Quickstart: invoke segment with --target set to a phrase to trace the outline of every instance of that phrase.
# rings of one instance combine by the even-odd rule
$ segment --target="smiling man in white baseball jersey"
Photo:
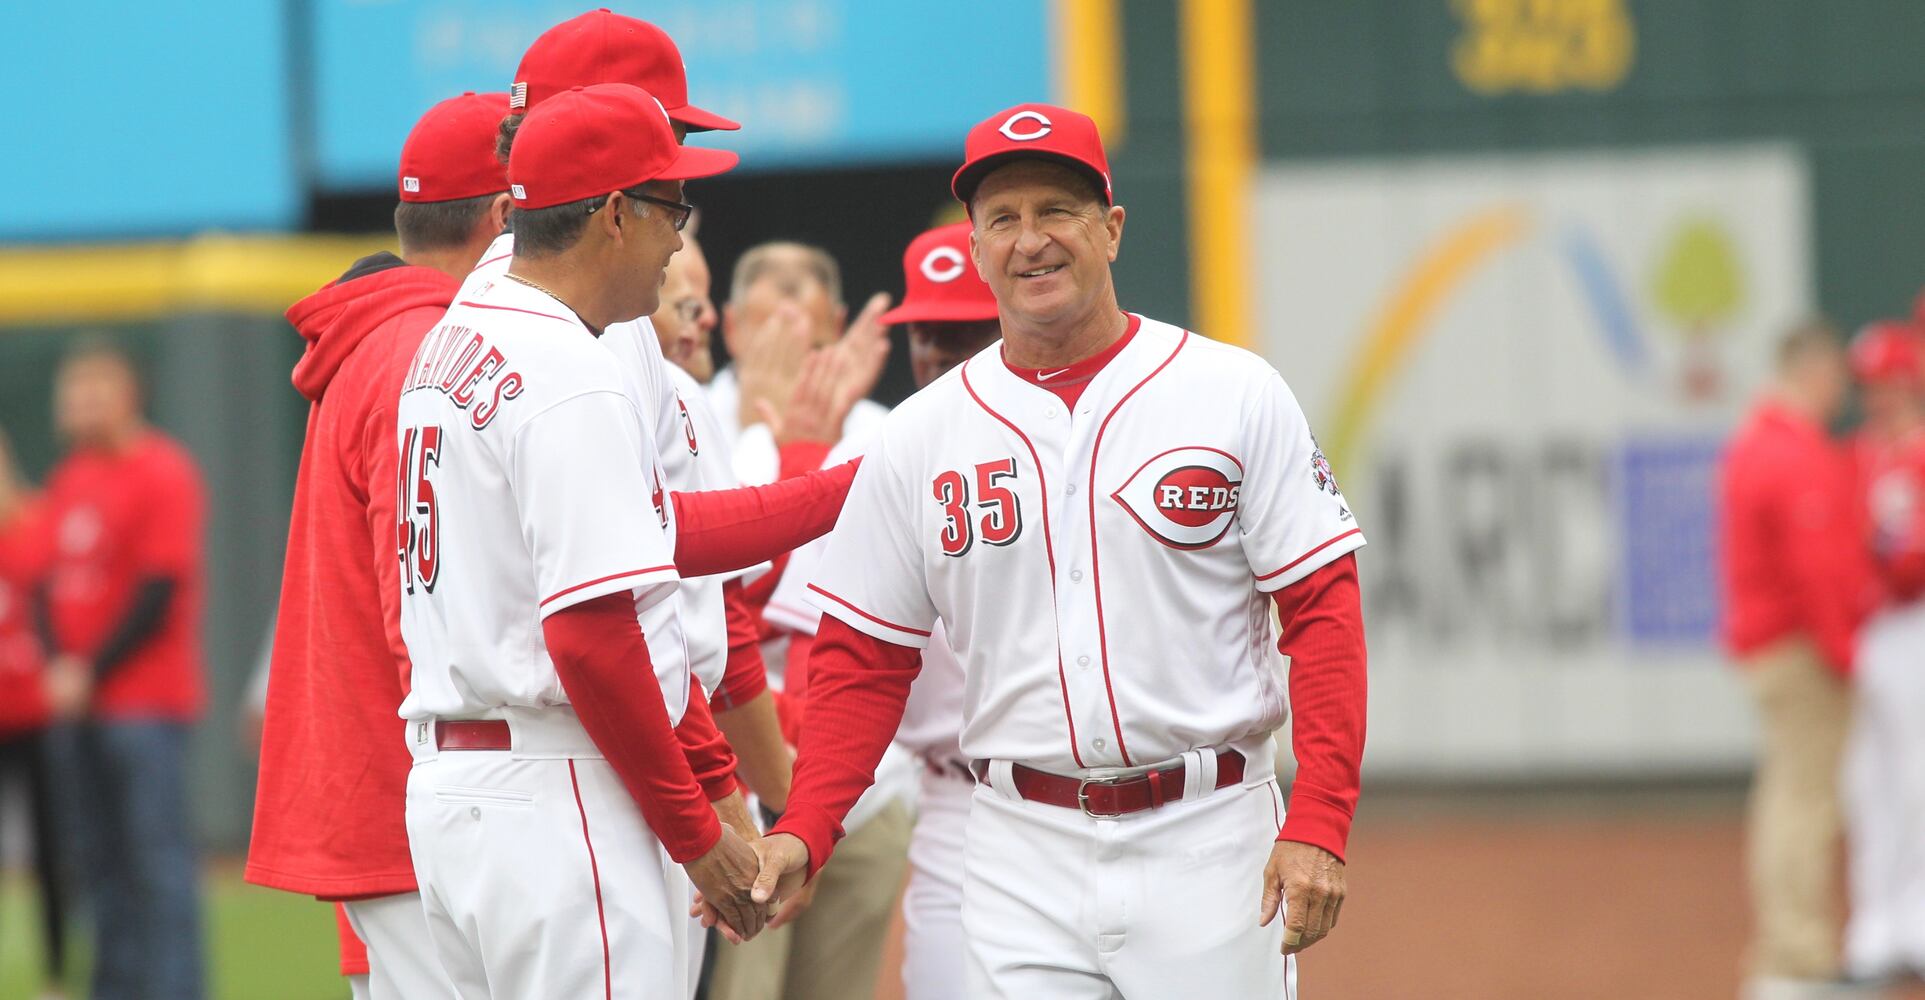
[[[728,170],[735,154],[679,147],[661,104],[640,88],[608,83],[550,97],[524,124],[508,165],[518,236],[509,272],[469,287],[423,344],[403,389],[398,415],[402,632],[412,661],[412,687],[401,708],[415,760],[406,792],[409,841],[436,954],[463,999],[686,996],[687,878],[712,895],[748,881],[754,853],[710,808],[672,728],[688,701],[690,680],[676,590],[674,515],[640,391],[597,339],[606,326],[650,313],[688,212],[680,182]],[[765,917],[759,906],[724,904],[724,916],[739,932],[754,933]]]
[[[971,211],[973,261],[996,295],[1004,338],[896,408],[869,452],[809,592],[824,616],[810,659],[810,700],[789,811],[764,842],[754,899],[780,897],[828,859],[843,813],[865,785],[897,725],[930,634],[940,620],[965,673],[962,747],[980,779],[967,823],[963,906],[969,997],[1281,997],[1294,994],[1294,954],[1329,933],[1344,893],[1343,853],[1358,791],[1365,713],[1365,653],[1354,556],[1363,539],[1295,400],[1274,368],[1255,355],[1119,309],[1110,271],[1125,224],[1093,121],[1068,109],[1034,104],[1010,108],[973,128],[952,189]],[[1273,732],[1285,719],[1285,681],[1266,658],[1272,640],[1292,659],[1289,677],[1298,770],[1286,816],[1272,770]],[[1275,602],[1282,630],[1273,636],[1266,611]]]

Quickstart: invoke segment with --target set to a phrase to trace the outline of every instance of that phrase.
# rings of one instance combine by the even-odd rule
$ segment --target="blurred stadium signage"
[[[1635,29],[1625,0],[1449,0],[1464,29],[1453,48],[1451,66],[1460,83],[1474,92],[1491,95],[1507,93],[1550,94],[1571,90],[1609,91],[1623,82],[1633,64],[1636,47]]]
[[[857,0],[672,0],[646,4],[611,4],[611,9],[656,23],[672,34],[682,51],[695,103],[743,122],[742,132],[694,140],[740,151],[747,170],[959,157],[968,126],[1002,106],[1050,97],[1050,5],[1026,0],[975,0],[967,4],[874,3]],[[391,186],[398,148],[415,118],[435,101],[469,90],[506,90],[523,49],[543,30],[591,5],[517,0],[315,0],[314,56],[318,179],[328,189]]]
[[[1767,367],[1771,339],[1811,306],[1805,163],[1787,148],[1746,146],[1723,149],[1376,161],[1269,169],[1260,182],[1257,269],[1263,347],[1296,390],[1372,542],[1361,556],[1373,658],[1371,765],[1379,771],[1525,775],[1719,768],[1743,760],[1750,734],[1747,707],[1715,646],[1716,600],[1711,502],[1717,451]]]

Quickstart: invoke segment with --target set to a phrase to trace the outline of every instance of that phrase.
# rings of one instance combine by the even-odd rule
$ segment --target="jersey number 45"
[[[978,538],[986,544],[1000,546],[1011,544],[1021,533],[1022,517],[1018,498],[1012,489],[999,484],[1018,478],[1014,457],[1007,457],[976,465],[973,476],[975,499],[972,506],[983,512],[979,518],[972,519],[971,481],[962,471],[950,470],[936,476],[932,484],[933,497],[941,506],[946,521],[939,535],[940,550],[944,556],[959,557],[967,553]]]
[[[438,509],[435,489],[429,477],[430,466],[439,466],[442,431],[438,425],[407,429],[403,432],[398,465],[397,544],[401,581],[406,594],[414,594],[417,580],[427,593],[432,593],[438,577]]]

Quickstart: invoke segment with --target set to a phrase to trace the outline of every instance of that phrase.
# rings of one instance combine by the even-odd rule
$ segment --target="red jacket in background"
[[[1864,433],[1859,436],[1856,452],[1872,550],[1887,601],[1903,604],[1925,597],[1925,432],[1918,432],[1899,442],[1879,441]]]
[[[41,729],[50,719],[50,709],[43,692],[43,657],[33,623],[33,588],[44,570],[48,537],[45,528],[45,512],[38,499],[28,499],[0,524],[0,740],[9,739]]]
[[[308,344],[293,374],[294,385],[312,404],[298,473],[271,662],[255,811],[245,878],[257,884],[334,899],[403,893],[416,890],[405,827],[405,785],[410,762],[397,712],[410,666],[399,631],[399,567],[395,550],[397,451],[395,433],[400,384],[419,344],[452,302],[459,283],[441,272],[377,254],[288,310],[287,317]]]
[[[92,701],[95,717],[111,720],[139,719],[190,722],[199,719],[205,704],[201,635],[206,495],[202,476],[185,447],[151,429],[120,451],[84,447],[71,452],[51,474],[45,491],[53,543],[47,580],[50,615],[56,651],[92,658],[127,614],[141,582],[157,576],[173,579],[177,585],[158,628],[101,681]]]
[[[1876,602],[1876,586],[1866,548],[1857,494],[1858,478],[1848,453],[1829,438],[1824,428],[1778,402],[1766,400],[1754,409],[1726,449],[1720,483],[1719,518],[1725,645],[1734,656],[1744,657],[1789,638],[1803,637],[1815,643],[1827,663],[1842,675],[1851,672],[1856,630]]]

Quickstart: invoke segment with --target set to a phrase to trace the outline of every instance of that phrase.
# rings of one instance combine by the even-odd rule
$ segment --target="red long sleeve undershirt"
[[[831,468],[761,486],[670,494],[677,521],[675,561],[678,573],[685,577],[705,576],[745,569],[776,558],[828,532],[834,525],[860,459]]]
[[[674,729],[695,778],[711,802],[723,799],[737,789],[737,759],[731,747],[714,722],[708,701],[698,684],[691,681],[688,700],[682,720]]]
[[[728,651],[724,675],[718,690],[712,693],[710,707],[716,710],[724,710],[743,705],[768,689],[766,665],[761,655],[757,617],[748,607],[741,580],[737,579],[725,583],[722,590],[727,623]]]
[[[1278,839],[1314,844],[1342,859],[1360,787],[1360,764],[1364,740],[1367,660],[1354,555],[1346,555],[1273,595],[1284,624],[1278,647],[1291,658],[1290,687],[1293,709],[1293,746],[1300,766],[1290,795],[1289,813]],[[798,836],[808,848],[812,872],[826,861],[843,832],[839,822],[873,780],[875,769],[899,724],[908,693],[921,664],[921,651],[867,636],[831,615],[824,615],[807,662],[807,691],[794,784],[786,813],[773,830]]]
[[[675,861],[683,864],[704,855],[721,838],[721,825],[697,781],[685,749],[672,727],[659,685],[655,681],[631,592],[622,591],[583,602],[550,615],[543,621],[543,635],[558,676],[585,730],[636,802],[645,819]]]

